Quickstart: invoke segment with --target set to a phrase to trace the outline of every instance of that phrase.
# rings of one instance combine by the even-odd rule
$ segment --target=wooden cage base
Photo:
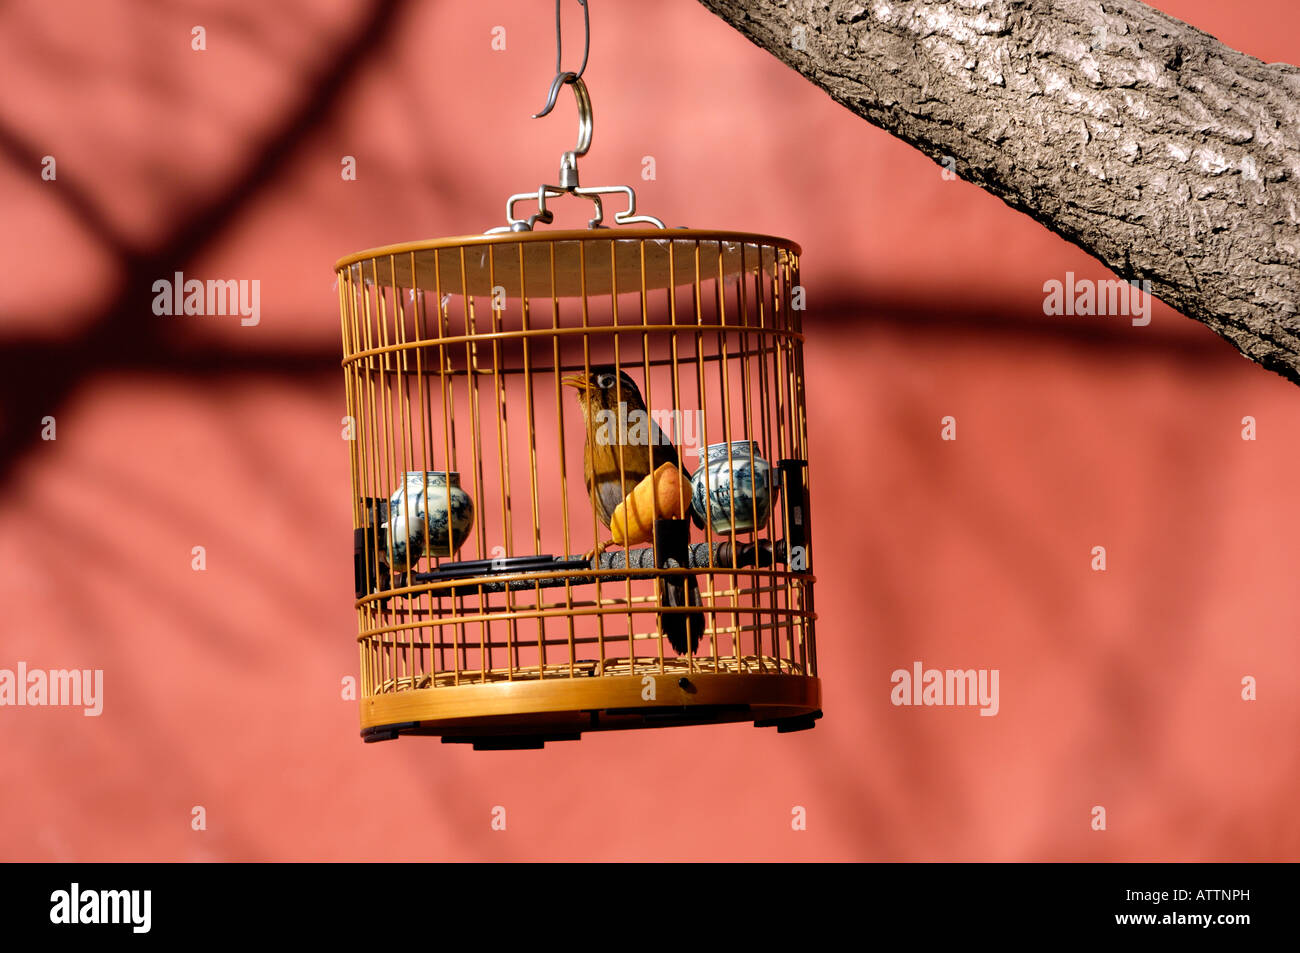
[[[641,659],[630,674],[611,674],[629,669],[628,660],[606,660],[602,676],[530,678],[469,683],[447,686],[398,690],[361,699],[361,736],[367,742],[393,739],[402,734],[436,735],[446,742],[471,743],[476,750],[538,748],[548,741],[578,740],[583,732],[743,722],[784,732],[811,728],[821,715],[820,679],[796,674],[752,674],[741,671],[706,671],[698,658],[691,672],[684,659],[666,660],[661,673],[657,659],[642,672]],[[654,699],[643,697],[653,687]]]

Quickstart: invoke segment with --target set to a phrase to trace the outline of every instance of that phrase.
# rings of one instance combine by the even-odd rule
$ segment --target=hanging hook
[[[560,185],[565,189],[579,186],[577,158],[586,154],[591,146],[594,117],[590,98],[584,82],[573,73],[565,72],[556,77],[551,90],[551,100],[553,104],[561,85],[570,84],[573,88],[579,115],[578,141],[573,150],[565,152],[562,156],[560,171]]]
[[[584,14],[584,50],[581,66],[576,73],[563,71],[562,63],[561,0],[556,0],[556,74],[552,82],[546,103],[542,110],[532,118],[542,118],[554,108],[558,94],[559,87],[564,83],[580,80],[585,71],[588,59],[590,38],[589,19],[589,10],[586,0],[578,0]]]
[[[562,85],[572,85],[579,116],[578,140],[576,146],[562,155],[558,185],[541,185],[535,193],[518,193],[509,198],[506,209],[507,225],[488,229],[487,234],[529,231],[538,223],[551,224],[555,215],[547,206],[547,198],[574,195],[585,197],[593,203],[594,216],[587,225],[593,229],[602,227],[604,209],[600,196],[613,193],[625,194],[629,203],[627,211],[615,213],[616,224],[647,224],[662,229],[666,227],[661,220],[647,215],[637,215],[635,193],[629,186],[582,188],[579,181],[577,158],[586,154],[591,146],[593,129],[593,114],[591,100],[582,76],[587,65],[590,40],[588,0],[578,0],[584,14],[584,52],[578,72],[562,70],[561,1],[556,0],[556,73],[549,88],[545,106],[532,118],[543,118],[555,108]],[[527,219],[514,217],[515,204],[528,199],[536,199],[538,211]]]
[[[556,0],[556,21],[557,71],[549,89],[545,106],[532,118],[541,118],[549,114],[556,104],[560,88],[567,84],[573,87],[579,114],[579,137],[575,148],[563,154],[560,169],[560,185],[564,188],[577,188],[579,181],[576,160],[587,153],[591,144],[594,119],[589,93],[581,77],[587,65],[590,37],[588,0],[578,0],[584,11],[584,52],[579,72],[563,71],[562,62],[561,0]]]

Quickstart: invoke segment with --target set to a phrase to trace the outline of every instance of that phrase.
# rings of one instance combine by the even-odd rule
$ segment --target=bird
[[[601,366],[562,379],[562,383],[575,388],[585,424],[584,481],[598,518],[608,529],[614,513],[643,479],[667,463],[682,471],[677,447],[665,438],[657,424],[649,416],[639,388],[627,373],[611,366]],[[659,627],[679,655],[696,651],[706,626],[702,612],[682,613],[672,612],[659,615]],[[661,577],[656,584],[661,607],[682,607],[702,605],[694,575]],[[603,543],[590,555],[594,557],[611,543]]]

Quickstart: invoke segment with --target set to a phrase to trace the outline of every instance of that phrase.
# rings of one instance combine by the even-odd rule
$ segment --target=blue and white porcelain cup
[[[389,565],[394,572],[406,572],[425,554],[441,557],[454,556],[466,539],[473,524],[474,510],[471,498],[460,486],[459,473],[443,471],[407,471],[404,485],[391,495],[387,530]]]
[[[758,444],[753,441],[742,440],[729,443],[712,444],[698,451],[701,463],[692,478],[692,507],[701,524],[706,517],[711,521],[713,532],[720,535],[735,535],[761,530],[767,525],[776,493],[770,464],[762,457]]]

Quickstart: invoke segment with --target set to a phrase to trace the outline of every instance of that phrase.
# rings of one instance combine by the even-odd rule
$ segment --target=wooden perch
[[[1264,63],[1136,0],[701,0],[704,6],[808,78],[857,115],[897,136],[1092,254],[1126,280],[1150,280],[1152,291],[1168,304],[1215,330],[1252,360],[1300,384],[1300,70],[1290,65]]]

